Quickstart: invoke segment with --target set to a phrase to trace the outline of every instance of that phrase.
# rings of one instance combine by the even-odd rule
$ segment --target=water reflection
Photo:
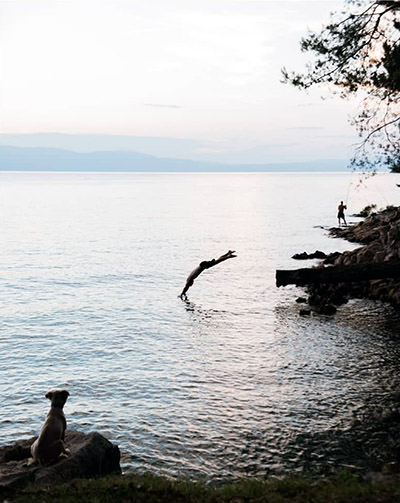
[[[398,447],[393,441],[400,433],[399,413],[400,399],[398,391],[400,384],[400,350],[398,343],[399,316],[391,307],[375,302],[354,300],[342,307],[335,317],[315,316],[304,318],[297,315],[298,307],[285,305],[277,306],[276,315],[275,335],[280,341],[278,349],[280,385],[285,385],[289,396],[304,397],[295,407],[289,407],[289,411],[308,420],[309,426],[287,440],[281,448],[281,460],[286,468],[327,472],[340,468],[366,469],[377,468],[386,460],[396,459]]]
[[[213,319],[216,316],[224,314],[228,312],[214,309],[206,309],[199,305],[191,301],[187,297],[181,300],[184,304],[186,311],[191,314],[191,319],[195,322],[201,323],[201,322]]]

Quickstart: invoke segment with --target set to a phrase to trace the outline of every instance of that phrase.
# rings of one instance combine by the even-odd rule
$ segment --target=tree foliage
[[[283,69],[284,81],[302,89],[321,84],[329,84],[344,97],[351,95],[360,96],[359,109],[352,121],[360,135],[361,141],[355,152],[352,163],[355,168],[374,170],[379,166],[384,165],[393,171],[400,170],[400,0],[345,0],[344,11],[331,15],[330,23],[318,33],[310,33],[301,40],[301,50],[313,54],[315,60],[307,65],[306,72],[300,74]]]

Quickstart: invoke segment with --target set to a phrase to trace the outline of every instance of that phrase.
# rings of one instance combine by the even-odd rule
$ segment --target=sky
[[[329,21],[329,13],[343,8],[344,0],[0,0],[0,134],[51,133],[119,135],[170,140],[170,155],[183,156],[179,143],[183,143],[186,157],[211,161],[262,163],[350,157],[357,139],[354,129],[347,122],[354,109],[354,104],[329,95],[323,88],[306,93],[281,83],[281,67],[302,70],[309,57],[300,53],[299,40],[310,30],[317,30]],[[99,140],[98,149],[106,148]]]

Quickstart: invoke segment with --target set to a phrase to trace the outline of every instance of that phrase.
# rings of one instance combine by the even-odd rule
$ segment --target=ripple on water
[[[375,420],[375,412],[393,405],[399,383],[399,319],[392,310],[375,303],[352,302],[340,308],[336,317],[298,317],[297,288],[275,289],[274,270],[290,263],[290,251],[347,249],[347,244],[327,239],[314,225],[329,221],[336,200],[326,201],[326,185],[332,194],[340,193],[340,176],[294,176],[296,180],[278,176],[163,176],[115,175],[110,184],[67,174],[51,178],[39,175],[34,185],[11,177],[4,180],[0,204],[7,226],[2,236],[0,296],[3,300],[0,334],[0,445],[38,433],[49,405],[43,395],[51,388],[66,387],[71,393],[65,409],[69,428],[101,432],[121,447],[124,470],[134,469],[187,477],[224,478],[273,473],[285,469],[316,469],[323,471],[350,461],[361,468],[373,465],[373,451],[387,442],[376,434],[397,435],[393,425]],[[199,261],[222,252],[228,247],[240,248],[237,258],[206,272],[194,283],[187,303],[177,298],[187,275]],[[304,199],[318,196],[318,215],[304,213]],[[18,196],[24,186],[24,199]]]

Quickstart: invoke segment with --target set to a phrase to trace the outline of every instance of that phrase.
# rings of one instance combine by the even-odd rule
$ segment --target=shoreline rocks
[[[317,249],[314,253],[310,254],[306,252],[298,253],[292,256],[293,259],[300,260],[319,259],[326,259],[327,255],[323,252]]]
[[[37,437],[17,442],[11,445],[0,448],[0,494],[21,489],[29,484],[33,484],[40,487],[48,487],[77,478],[86,478],[106,475],[113,473],[121,473],[120,462],[120,452],[118,446],[113,444],[100,434],[95,432],[87,434],[73,430],[68,430],[65,435],[65,442],[70,452],[69,456],[49,465],[27,465],[30,457],[30,446]]]
[[[342,265],[348,266],[358,264],[367,264],[385,262],[398,262],[400,258],[400,207],[391,207],[378,213],[374,213],[363,221],[348,227],[331,228],[329,232],[331,236],[362,244],[359,248],[341,253],[337,252],[328,255],[318,267]],[[337,307],[347,302],[352,298],[365,298],[389,303],[396,309],[400,309],[400,279],[377,279],[373,280],[345,283],[307,285],[306,290],[309,295],[308,303],[317,313],[330,315],[335,313]]]

